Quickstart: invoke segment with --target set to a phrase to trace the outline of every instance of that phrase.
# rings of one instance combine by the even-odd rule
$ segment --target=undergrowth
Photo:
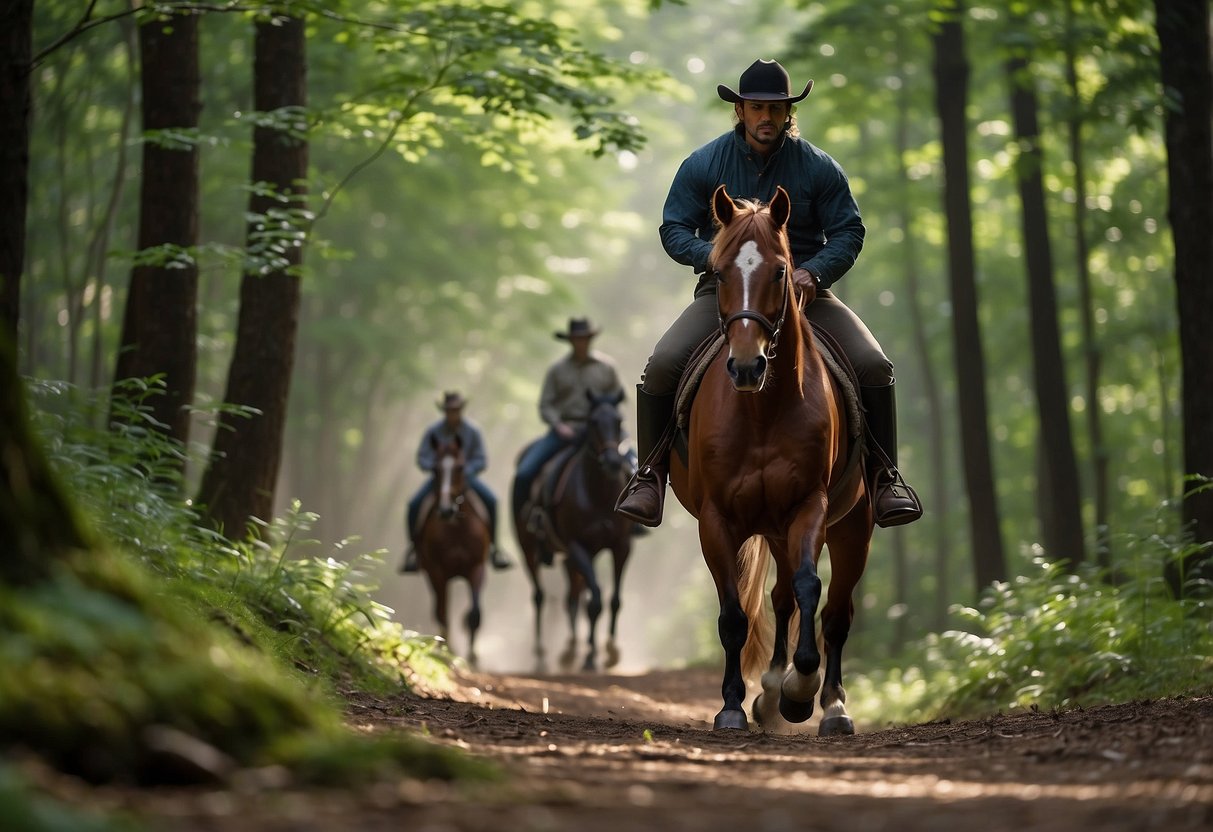
[[[1071,572],[1061,564],[1036,557],[1028,574],[990,586],[975,607],[956,606],[950,611],[958,626],[920,641],[892,667],[849,669],[847,686],[858,717],[874,726],[935,719],[977,717],[999,711],[1028,708],[1051,709],[1122,702],[1180,695],[1213,694],[1213,609],[1207,583],[1192,579],[1177,599],[1164,580],[1164,567],[1190,555],[1194,545],[1181,535],[1164,532],[1163,507],[1149,532],[1121,537],[1117,570],[1110,574],[1087,566]]]
[[[452,657],[443,644],[432,637],[404,630],[392,621],[393,610],[372,599],[378,587],[373,578],[385,552],[358,553],[351,549],[357,540],[340,541],[330,553],[316,554],[320,544],[306,537],[317,517],[294,502],[285,516],[263,525],[245,540],[233,541],[210,529],[184,494],[183,466],[202,461],[205,448],[186,448],[163,434],[150,416],[148,399],[162,392],[159,383],[130,379],[111,403],[116,419],[108,419],[103,399],[58,382],[30,382],[35,429],[50,460],[78,506],[105,538],[163,577],[173,592],[198,610],[314,680],[376,692],[407,688],[413,679],[441,688]]]
[[[305,538],[313,517],[297,507],[244,541],[233,542],[209,530],[183,495],[182,464],[191,453],[163,437],[149,417],[145,397],[156,394],[156,384],[132,384],[110,429],[99,401],[61,384],[30,383],[35,433],[67,491],[104,542],[56,559],[49,579],[19,589],[0,584],[0,743],[0,748],[32,752],[56,767],[96,781],[161,782],[183,774],[165,763],[165,747],[183,748],[198,740],[218,752],[219,773],[241,767],[285,766],[298,781],[339,785],[387,776],[478,778],[496,776],[492,767],[418,738],[356,734],[342,724],[339,695],[349,689],[401,693],[417,678],[440,687],[449,655],[438,641],[403,630],[391,621],[392,611],[373,600],[372,572],[380,553],[350,554],[348,541],[324,557],[308,553],[318,546]],[[0,812],[43,812],[37,805],[10,801],[0,788]]]

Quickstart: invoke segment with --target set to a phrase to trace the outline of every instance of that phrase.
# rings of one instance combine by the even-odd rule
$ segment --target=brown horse
[[[620,660],[616,641],[622,577],[631,549],[632,522],[614,512],[615,502],[633,467],[621,449],[623,434],[619,408],[623,393],[600,396],[587,392],[592,407],[578,446],[568,455],[559,453],[536,478],[535,499],[544,500],[545,483],[554,473],[557,478],[543,528],[537,528],[531,516],[514,518],[517,537],[531,577],[535,613],[534,636],[535,654],[542,663],[544,653],[542,641],[542,612],[545,596],[540,575],[542,550],[566,553],[567,586],[566,607],[569,624],[569,639],[560,664],[570,667],[574,660],[579,613],[583,595],[588,596],[585,607],[589,625],[583,670],[597,670],[597,622],[603,610],[602,591],[594,567],[595,556],[604,549],[611,550],[613,563],[613,589],[605,667],[612,667]],[[528,513],[530,502],[526,503],[520,513]]]
[[[766,731],[788,730],[812,716],[814,694],[821,688],[821,735],[854,733],[842,683],[842,652],[853,618],[852,594],[865,568],[874,520],[859,464],[854,463],[844,397],[826,366],[799,307],[786,228],[792,204],[782,187],[768,206],[732,199],[721,185],[711,202],[718,229],[710,260],[715,277],[724,345],[706,371],[690,412],[686,461],[672,453],[670,482],[680,502],[698,521],[702,552],[717,587],[720,609],[718,628],[724,652],[723,707],[714,720],[715,729],[746,729],[745,684],[765,668],[752,714]],[[831,578],[821,620],[821,645],[814,624],[823,585],[816,568],[824,545],[830,550]],[[765,578],[773,558],[777,577],[771,596],[774,618],[764,610]]]
[[[491,541],[487,513],[472,489],[466,486],[464,471],[464,450],[458,437],[448,441],[433,437],[437,460],[432,497],[433,505],[422,505],[421,525],[417,535],[418,568],[427,575],[434,595],[434,616],[439,625],[441,636],[449,642],[448,613],[448,588],[452,579],[463,578],[469,583],[472,604],[465,618],[468,635],[468,661],[476,663],[475,640],[481,621],[480,597],[486,574],[486,562]]]

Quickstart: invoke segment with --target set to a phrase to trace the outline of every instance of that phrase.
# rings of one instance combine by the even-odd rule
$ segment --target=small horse
[[[613,511],[617,496],[633,469],[622,449],[622,421],[618,408],[624,393],[600,396],[586,391],[592,407],[579,446],[569,453],[558,454],[536,479],[536,499],[544,500],[545,483],[553,476],[557,477],[544,528],[536,528],[528,511],[530,502],[521,509],[526,516],[515,516],[515,529],[533,585],[535,655],[542,661],[542,611],[545,596],[540,576],[540,552],[545,547],[551,552],[565,551],[568,588],[566,603],[570,632],[568,644],[560,660],[565,668],[572,665],[576,647],[577,625],[582,594],[589,593],[586,610],[589,626],[584,670],[597,670],[596,624],[603,609],[602,591],[594,569],[594,558],[605,548],[612,552],[614,576],[606,667],[613,667],[620,658],[616,640],[622,575],[631,550],[632,522]]]
[[[847,428],[847,405],[800,312],[786,227],[792,205],[781,187],[769,205],[733,200],[722,185],[713,194],[712,209],[718,228],[710,260],[716,282],[723,346],[706,371],[690,411],[686,459],[671,453],[670,483],[680,502],[698,521],[702,552],[717,587],[720,609],[718,628],[724,652],[723,707],[714,720],[714,729],[747,729],[746,686],[766,665],[752,714],[765,731],[789,731],[812,716],[814,695],[820,687],[823,713],[818,732],[823,736],[854,733],[842,683],[842,652],[853,618],[852,594],[865,568],[874,522],[870,502],[852,444],[861,440]],[[831,578],[821,620],[821,645],[814,626],[822,589],[817,567],[824,544],[830,552]],[[777,577],[771,596],[774,618],[764,610],[765,578],[773,558]]]
[[[417,536],[418,567],[427,575],[434,595],[434,616],[440,627],[440,635],[449,642],[448,621],[448,586],[453,579],[462,578],[469,583],[472,604],[464,619],[468,634],[468,660],[474,665],[476,661],[475,640],[481,621],[480,597],[484,583],[491,538],[486,510],[475,497],[475,492],[466,486],[464,471],[465,458],[461,440],[457,436],[444,442],[435,436],[432,440],[438,462],[434,475],[433,505],[422,504],[421,524]]]

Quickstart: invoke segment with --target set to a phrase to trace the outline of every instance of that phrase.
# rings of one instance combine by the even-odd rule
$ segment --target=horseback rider
[[[418,467],[427,474],[433,474],[437,465],[436,448],[445,442],[458,438],[464,452],[464,481],[480,496],[489,514],[490,536],[490,562],[495,569],[505,570],[514,564],[497,546],[497,497],[478,475],[487,468],[487,458],[481,433],[478,427],[462,415],[467,400],[458,392],[448,391],[437,404],[444,414],[443,418],[429,426],[419,444],[416,457]],[[410,543],[400,570],[403,573],[418,573],[416,538],[420,508],[424,500],[434,489],[434,477],[428,477],[408,503],[407,530]]]
[[[720,98],[733,105],[735,128],[692,152],[676,173],[664,206],[660,236],[666,252],[675,262],[691,266],[699,277],[692,302],[657,343],[637,387],[637,431],[641,466],[621,495],[617,511],[644,525],[657,526],[661,522],[669,464],[668,451],[649,458],[673,415],[677,385],[696,346],[720,327],[714,280],[708,259],[715,234],[710,201],[716,188],[723,183],[734,197],[769,202],[780,185],[790,194],[792,207],[788,230],[795,268],[793,277],[809,320],[823,328],[839,343],[857,373],[869,431],[868,470],[877,525],[896,526],[918,519],[922,512],[917,496],[898,472],[893,366],[863,322],[830,289],[851,268],[861,249],[865,230],[845,172],[832,157],[799,136],[794,105],[809,95],[813,81],[794,96],[787,71],[775,60],[757,60],[741,74],[737,92],[722,84],[717,87]]]
[[[539,404],[540,418],[550,429],[525,449],[518,463],[512,491],[512,502],[515,518],[521,517],[520,512],[528,500],[536,477],[547,462],[578,439],[589,414],[590,402],[587,391],[597,395],[614,394],[622,390],[614,361],[608,356],[591,348],[592,339],[600,332],[587,318],[570,318],[566,332],[554,332],[554,338],[570,343],[570,352],[549,367],[544,378]]]

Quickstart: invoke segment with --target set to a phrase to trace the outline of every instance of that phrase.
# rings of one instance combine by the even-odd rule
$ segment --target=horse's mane
[[[746,199],[735,199],[736,208],[732,222],[727,227],[718,223],[709,260],[711,264],[727,262],[730,255],[735,255],[742,241],[753,239],[762,250],[776,250],[788,266],[787,291],[793,293],[789,300],[789,315],[784,325],[789,330],[785,335],[794,345],[796,356],[795,364],[799,382],[803,382],[804,356],[803,352],[805,340],[798,300],[791,279],[791,271],[795,268],[792,258],[788,236],[785,229],[778,227],[771,216],[769,206],[763,203]]]

